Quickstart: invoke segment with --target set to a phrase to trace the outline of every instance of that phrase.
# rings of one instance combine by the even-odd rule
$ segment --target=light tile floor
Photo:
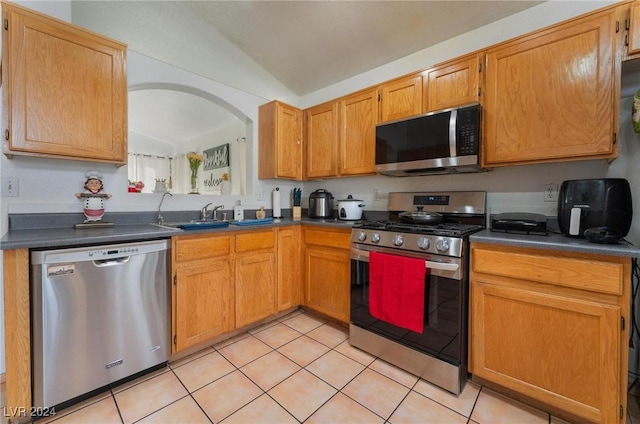
[[[470,382],[459,396],[455,396],[348,344],[346,330],[308,312],[298,310],[284,317],[170,364],[167,368],[137,379],[58,413],[51,421],[57,424],[72,423],[315,423],[444,423],[448,424],[547,423],[561,424],[566,422]],[[627,423],[640,423],[640,397],[630,395]]]

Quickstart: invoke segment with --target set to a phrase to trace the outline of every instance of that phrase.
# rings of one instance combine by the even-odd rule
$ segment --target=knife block
[[[292,216],[293,220],[301,220],[301,206],[293,206],[292,209]]]

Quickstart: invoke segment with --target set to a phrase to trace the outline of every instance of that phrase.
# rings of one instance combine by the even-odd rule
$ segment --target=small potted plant
[[[194,152],[190,152],[186,154],[191,172],[190,179],[190,185],[191,189],[189,194],[199,194],[197,184],[197,177],[198,169],[203,160],[203,154],[198,154]]]

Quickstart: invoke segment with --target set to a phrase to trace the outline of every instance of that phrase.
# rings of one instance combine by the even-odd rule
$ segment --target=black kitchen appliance
[[[609,178],[605,179],[589,179],[564,181],[560,187],[558,206],[558,223],[561,232],[570,237],[582,237],[592,242],[605,243],[616,243],[628,234],[632,219],[632,202],[630,186],[626,179],[616,178]]]
[[[547,220],[545,215],[533,213],[511,212],[493,215],[491,219],[491,231],[510,233],[542,235],[548,235],[547,228]]]

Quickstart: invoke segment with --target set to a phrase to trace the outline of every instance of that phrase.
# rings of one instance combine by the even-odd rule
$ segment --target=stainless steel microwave
[[[480,138],[480,105],[473,104],[455,108],[447,109],[422,115],[417,117],[380,124],[376,128],[375,167],[377,173],[390,176],[409,176],[477,172],[483,171],[479,162]]]

